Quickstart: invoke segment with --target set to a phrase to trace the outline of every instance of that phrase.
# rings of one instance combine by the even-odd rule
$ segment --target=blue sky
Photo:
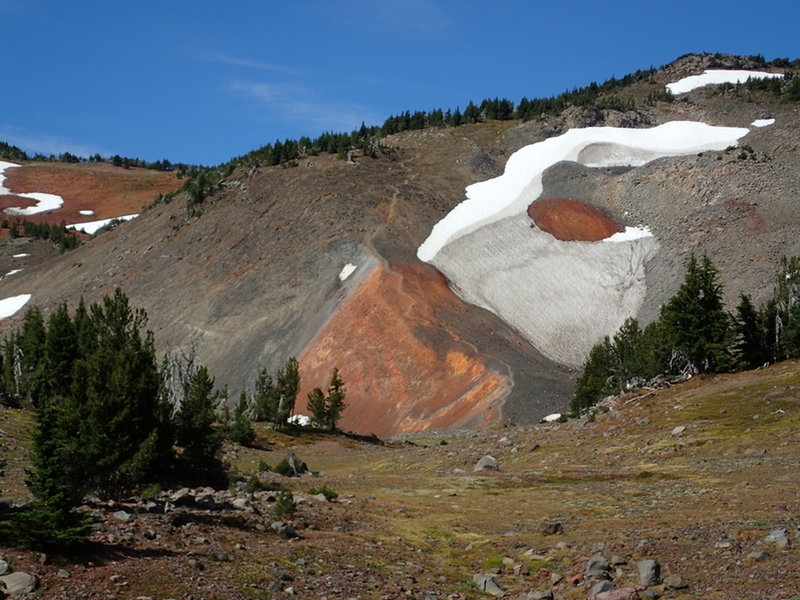
[[[353,129],[363,122],[380,125],[386,116],[406,110],[463,107],[469,101],[498,96],[513,99],[554,95],[574,87],[666,63],[685,53],[702,51],[800,58],[800,4],[797,0],[701,1],[399,0],[165,1],[102,2],[98,1],[0,0],[4,71],[0,88],[0,139],[32,152],[117,155],[214,165],[277,139]]]

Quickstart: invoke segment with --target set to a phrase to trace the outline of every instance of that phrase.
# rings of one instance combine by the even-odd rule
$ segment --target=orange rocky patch
[[[578,200],[566,198],[542,198],[532,203],[528,209],[528,215],[540,229],[549,233],[559,240],[564,241],[599,241],[623,230],[611,218],[599,209]]]
[[[345,429],[384,436],[424,429],[466,425],[498,419],[500,406],[511,384],[506,375],[495,372],[469,346],[440,324],[435,314],[459,301],[436,270],[422,264],[398,263],[391,266],[377,265],[342,304],[299,358],[303,380],[297,408],[304,412],[308,392],[315,386],[326,388],[333,367],[338,367],[347,387],[347,407],[340,425]]]
[[[18,218],[26,220],[56,224],[61,222],[72,223],[106,219],[140,212],[142,208],[152,203],[158,194],[175,191],[182,183],[174,173],[135,168],[126,169],[103,163],[26,163],[19,167],[6,169],[4,186],[14,193],[42,192],[60,195],[64,200],[64,204],[60,209]],[[12,206],[32,206],[36,201],[12,196],[0,196],[0,209]],[[80,215],[80,210],[93,210],[93,215]],[[17,217],[7,216],[12,220]]]

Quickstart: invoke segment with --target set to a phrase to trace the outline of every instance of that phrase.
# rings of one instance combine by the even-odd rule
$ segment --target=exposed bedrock
[[[548,358],[565,365],[580,366],[593,345],[619,327],[625,319],[637,313],[645,298],[645,263],[656,251],[658,243],[651,237],[616,243],[596,242],[562,242],[533,226],[527,215],[523,214],[496,221],[445,246],[432,262],[451,281],[456,292],[465,300],[500,314]]]
[[[613,219],[602,211],[584,202],[569,198],[557,198],[549,197],[540,199],[530,205],[527,213],[538,228],[552,235],[557,239],[563,241],[599,241],[623,230],[615,223]]]
[[[538,419],[566,403],[573,376],[547,360],[494,315],[474,306],[466,305],[455,296],[440,273],[428,266],[417,263],[393,263],[376,265],[343,301],[300,356],[303,387],[299,396],[298,409],[304,408],[306,395],[314,387],[327,385],[332,368],[338,367],[346,383],[348,405],[341,426],[361,432],[387,435],[429,428],[475,425],[494,421],[500,418],[523,421]]]

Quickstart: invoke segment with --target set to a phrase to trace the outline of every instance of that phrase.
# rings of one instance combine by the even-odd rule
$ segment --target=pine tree
[[[255,439],[255,433],[252,427],[248,414],[250,410],[250,403],[247,396],[247,393],[243,390],[240,395],[239,401],[235,409],[229,432],[229,436],[231,440],[244,446],[249,446]]]
[[[345,400],[346,388],[339,374],[338,368],[334,368],[331,378],[326,397],[326,403],[325,413],[327,426],[332,431],[336,430],[336,425],[346,407]]]
[[[759,317],[759,313],[753,305],[749,295],[741,294],[740,300],[733,323],[734,341],[733,351],[737,368],[742,369],[751,369],[762,365],[770,360],[767,345],[767,333]]]
[[[315,387],[307,396],[308,400],[307,404],[307,408],[311,414],[316,425],[321,427],[325,425],[326,421],[326,401],[325,394],[321,388]]]
[[[730,358],[727,350],[729,343],[729,318],[723,307],[722,298],[722,287],[718,280],[718,272],[705,254],[700,263],[693,255],[688,263],[684,282],[676,293],[662,309],[661,316],[665,330],[675,350],[684,354],[693,372],[708,373],[724,370],[730,366]]]
[[[184,450],[184,455],[191,464],[201,468],[216,468],[218,464],[218,454],[221,448],[222,440],[220,430],[214,425],[217,421],[216,411],[219,404],[220,393],[214,391],[214,380],[205,366],[200,366],[192,374],[187,393],[183,399],[176,420],[176,441]]]
[[[275,412],[273,416],[273,422],[277,427],[281,427],[285,426],[289,418],[293,413],[300,384],[299,365],[296,358],[290,357],[283,369],[278,372],[275,383],[275,395],[277,399],[277,404]]]

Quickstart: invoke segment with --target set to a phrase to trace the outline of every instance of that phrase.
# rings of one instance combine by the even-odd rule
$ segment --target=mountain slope
[[[338,365],[349,391],[344,425],[357,431],[387,434],[434,426],[478,424],[500,419],[529,422],[566,407],[575,373],[548,358],[496,314],[460,300],[433,269],[416,259],[417,249],[443,217],[463,200],[466,186],[501,175],[508,157],[525,146],[560,135],[573,128],[597,126],[650,127],[677,120],[748,129],[739,142],[753,150],[718,150],[658,159],[636,168],[590,168],[574,162],[558,162],[542,173],[542,197],[567,198],[601,209],[618,227],[647,225],[655,242],[640,265],[636,315],[646,323],[678,286],[688,254],[707,252],[718,266],[730,302],[745,290],[762,299],[768,295],[780,255],[800,254],[796,185],[800,178],[797,105],[763,92],[701,88],[670,102],[646,101],[652,92],[677,79],[713,66],[714,58],[688,56],[650,78],[618,90],[619,97],[635,99],[636,111],[573,107],[531,122],[493,121],[458,127],[404,132],[382,140],[396,150],[376,159],[357,157],[354,164],[325,155],[302,158],[296,167],[237,168],[190,216],[183,198],[149,208],[136,220],[101,235],[80,248],[0,281],[0,297],[32,292],[34,301],[48,309],[60,301],[95,300],[119,286],[148,314],[161,351],[193,348],[235,398],[263,366],[274,372],[291,354],[300,357],[304,388],[297,409],[305,408],[305,390],[326,384],[332,368]],[[598,335],[579,328],[554,336],[567,347],[591,345]],[[573,268],[569,262],[546,268],[554,279]],[[760,129],[749,124],[766,116],[776,123]],[[580,362],[578,355],[555,358],[573,366]],[[346,279],[339,278],[347,264],[356,267]],[[530,233],[532,223],[523,221],[519,235]],[[748,64],[730,59],[730,67],[747,68]],[[548,303],[559,303],[561,298],[543,293]],[[545,311],[541,300],[528,310]]]

